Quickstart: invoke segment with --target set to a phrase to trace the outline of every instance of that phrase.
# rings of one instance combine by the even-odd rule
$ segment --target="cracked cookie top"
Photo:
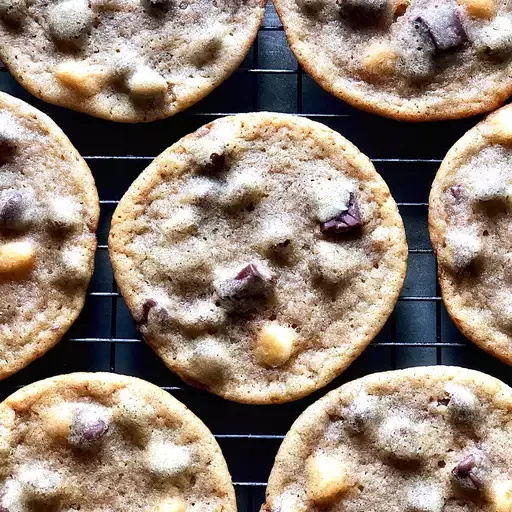
[[[502,104],[512,91],[512,6],[508,0],[275,0],[276,8],[284,26],[291,47],[303,67],[326,90],[359,108],[397,119],[415,121],[437,120],[464,117],[491,110]]]
[[[114,215],[108,244],[117,282],[143,336],[169,367],[187,381],[233,400],[256,403],[281,402],[299,398],[328,383],[353,361],[379,331],[393,309],[405,275],[407,251],[402,220],[387,187],[367,157],[337,133],[320,124],[289,115],[258,113],[222,118],[185,137],[155,159],[123,197]]]
[[[509,512],[512,508],[512,466],[508,454],[512,446],[510,415],[512,408],[512,390],[500,381],[479,372],[455,367],[436,366],[373,374],[347,384],[331,392],[308,408],[294,423],[282,443],[269,479],[266,502],[262,507],[262,512],[361,512],[395,511],[412,512]]]
[[[87,165],[67,138],[52,120],[31,106],[4,93],[0,93],[0,379],[4,378],[27,365],[57,343],[81,311],[93,269],[96,240],[95,233],[99,215],[99,202],[93,178]]]
[[[13,75],[33,94],[43,100],[111,120],[125,122],[142,122],[168,117],[185,109],[205,96],[223,81],[240,64],[255,37],[264,13],[264,0],[37,0],[0,0],[0,57]]]
[[[120,375],[96,373],[76,373],[36,382],[11,395],[0,406],[0,511],[5,512],[28,512],[44,510],[55,512],[95,512],[108,510],[112,512],[138,511],[143,512],[236,512],[235,494],[227,467],[217,442],[203,423],[182,404],[160,388],[139,379]]]

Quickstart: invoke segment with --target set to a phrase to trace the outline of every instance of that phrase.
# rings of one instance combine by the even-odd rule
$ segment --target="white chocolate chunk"
[[[51,35],[58,41],[80,46],[83,42],[83,38],[92,27],[93,19],[93,15],[87,0],[65,0],[51,7],[48,17],[48,24]]]
[[[406,512],[442,512],[444,508],[444,500],[442,492],[438,487],[430,485],[417,485],[409,490],[407,497],[407,501]]]
[[[48,207],[47,220],[49,227],[54,230],[59,231],[69,230],[75,227],[80,223],[81,217],[81,206],[69,197],[61,197],[53,200]]]
[[[295,343],[297,339],[297,334],[294,329],[276,324],[272,323],[264,326],[260,332],[256,341],[255,354],[257,360],[262,364],[272,367],[276,367],[281,366],[287,362],[292,355]]]
[[[43,413],[45,414],[40,414],[46,433],[51,436],[57,439],[64,439],[68,437],[75,405],[67,402],[52,406]]]
[[[474,41],[474,45],[477,51],[485,55],[493,57],[504,58],[512,53],[512,17],[508,16],[497,16],[494,20],[483,27],[477,35]],[[507,136],[509,143],[511,139]],[[510,127],[507,132],[510,133]]]
[[[188,180],[188,183],[184,186],[182,195],[180,199],[182,203],[189,204],[195,204],[199,205],[204,201],[212,201],[219,198],[220,194],[219,184],[215,181],[211,179],[202,177],[195,177]]]
[[[227,362],[229,355],[225,347],[220,344],[214,337],[208,337],[201,340],[197,345],[192,354],[191,361],[192,364],[191,371],[195,377],[201,382],[208,384],[216,382],[222,379],[228,368]]]
[[[254,246],[265,254],[267,254],[280,249],[285,249],[287,245],[293,241],[296,233],[296,226],[294,219],[285,217],[274,220],[268,223],[268,225],[262,226],[260,238],[259,236]]]
[[[497,5],[496,0],[458,0],[458,3],[466,9],[470,16],[477,18],[484,19],[489,19],[495,16],[497,11]]]
[[[67,248],[62,251],[61,256],[65,273],[59,277],[64,280],[76,282],[77,281],[83,281],[89,278],[91,271],[91,265],[88,251],[81,247],[73,247],[71,248]]]
[[[462,229],[458,228],[448,232],[446,236],[446,246],[443,258],[450,268],[456,271],[460,271],[468,267],[478,256],[481,250],[481,242],[475,230],[469,229]]]
[[[343,410],[342,415],[348,429],[355,433],[362,433],[377,427],[382,416],[382,405],[377,397],[369,395],[365,393],[361,393],[356,397],[355,397],[351,404]]]
[[[109,75],[102,67],[89,65],[83,62],[75,61],[67,61],[59,64],[55,70],[55,77],[64,85],[87,97],[97,94],[103,87]]]
[[[222,201],[225,206],[230,206],[242,204],[246,204],[250,202],[254,202],[263,196],[265,191],[264,186],[264,182],[262,174],[252,169],[245,169],[235,173],[229,178],[226,189],[223,196]]]
[[[504,199],[508,197],[510,187],[510,183],[497,170],[489,169],[484,179],[477,179],[472,183],[471,190],[471,195],[478,201],[488,201]]]
[[[180,209],[170,218],[164,222],[161,229],[166,239],[174,242],[182,239],[197,231],[199,219],[197,214],[193,208],[187,208],[185,207]]]
[[[381,425],[378,436],[380,444],[382,449],[387,455],[400,460],[412,460],[420,458],[423,454],[425,447],[417,426],[406,417],[393,416]]]
[[[448,404],[448,409],[454,421],[461,423],[468,423],[473,422],[477,419],[480,408],[480,403],[479,401],[472,391],[465,387],[450,383],[446,388],[446,390],[450,397],[450,400]]]
[[[388,43],[382,42],[378,42],[369,46],[363,56],[362,64],[365,72],[376,77],[383,77],[395,73],[398,54]]]
[[[148,66],[141,66],[128,78],[127,83],[128,90],[132,95],[146,98],[159,96],[164,94],[167,91],[168,87],[167,81],[157,72]]]
[[[192,455],[190,449],[184,446],[179,446],[171,442],[167,442],[159,439],[152,439],[147,448],[147,466],[150,472],[161,478],[173,478],[189,470],[192,464]]]
[[[182,499],[178,498],[171,498],[160,503],[153,509],[151,509],[151,512],[186,512],[186,504]]]
[[[24,466],[19,469],[18,479],[21,487],[22,493],[33,499],[40,500],[45,500],[56,497],[60,493],[61,479],[59,474],[46,468],[41,464],[35,464],[31,463]]]
[[[314,192],[314,198],[316,209],[316,217],[321,222],[327,221],[337,216],[348,209],[350,194],[353,190],[354,186],[349,180],[343,177],[337,177],[330,180],[326,180],[316,181],[311,184]]]
[[[5,273],[26,272],[33,268],[36,256],[36,251],[32,243],[25,241],[21,241],[19,242],[9,242],[0,247],[0,273]]]
[[[307,489],[308,497],[315,503],[322,504],[326,504],[333,501],[350,488],[351,484],[349,477],[342,463],[335,457],[320,453],[310,457],[307,462]]]
[[[489,500],[491,503],[491,508],[493,512],[512,512],[512,480],[504,480],[494,484],[490,492]]]

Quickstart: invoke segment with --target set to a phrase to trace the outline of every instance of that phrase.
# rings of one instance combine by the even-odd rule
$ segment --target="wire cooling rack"
[[[451,145],[479,120],[474,118],[460,121],[414,124],[400,123],[358,111],[325,92],[304,74],[287,45],[284,33],[273,6],[269,5],[256,41],[240,69],[207,98],[188,111],[169,119],[145,125],[123,125],[97,119],[41,102],[24,91],[4,69],[0,70],[0,89],[28,101],[51,116],[67,134],[91,167],[100,195],[101,211],[95,271],[83,312],[64,340],[46,355],[0,385],[0,399],[21,386],[49,376],[76,371],[111,371],[140,377],[161,386],[187,405],[209,426],[221,445],[234,480],[240,512],[257,512],[264,499],[266,481],[282,438],[298,415],[311,403],[331,389],[345,382],[372,372],[429,364],[454,364],[484,371],[512,384],[508,367],[469,344],[451,323],[441,300],[436,278],[436,266],[428,235],[427,204],[430,185],[440,162]],[[409,247],[409,268],[403,291],[392,316],[377,338],[349,369],[326,388],[302,400],[288,404],[267,406],[251,406],[232,403],[186,385],[166,368],[141,339],[114,282],[106,245],[111,216],[119,200],[132,182],[154,157],[181,137],[215,118],[234,113],[262,110],[296,113],[324,123],[343,134],[369,156],[390,187],[405,223]]]

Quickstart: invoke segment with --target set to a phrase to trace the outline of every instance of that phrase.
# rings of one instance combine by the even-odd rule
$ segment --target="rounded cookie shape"
[[[117,283],[145,339],[171,369],[188,382],[233,400],[252,403],[284,402],[304,396],[332,380],[356,358],[379,331],[393,309],[405,276],[407,249],[402,221],[388,188],[367,157],[336,132],[316,122],[285,114],[253,113],[219,119],[186,136],[155,159],[125,194],[114,214],[109,239],[109,249]]]
[[[93,272],[96,238],[95,234],[99,216],[99,201],[93,178],[88,166],[61,130],[49,117],[22,101],[0,92],[0,380],[19,370],[43,354],[58,342],[79,314],[84,304],[87,287]]]
[[[512,448],[512,389],[494,378],[476,371],[455,367],[436,366],[378,373],[350,382],[331,392],[306,409],[290,428],[279,450],[270,476],[262,512],[313,512],[327,510],[335,512],[385,511],[424,512],[508,512],[512,506],[512,463],[505,454]]]
[[[0,58],[15,77],[30,93],[46,101],[99,117],[120,122],[146,122],[171,116],[187,108],[204,97],[227,78],[241,63],[256,35],[264,14],[266,0],[36,0],[0,0]]]
[[[0,406],[0,510],[10,512],[21,512],[37,510],[97,512],[101,510],[116,512],[132,511],[149,512],[236,512],[235,497],[230,475],[220,448],[208,428],[180,402],[153,384],[132,377],[103,373],[76,373],[51,378],[28,385],[7,398]]]
[[[506,106],[489,116],[466,133],[450,150],[443,161],[432,185],[429,202],[429,225],[431,241],[438,260],[438,275],[444,302],[452,319],[465,336],[482,348],[512,365],[512,282],[510,277],[512,244],[510,236],[512,232],[512,107]]]
[[[492,110],[501,105],[512,92],[512,5],[503,0],[273,0],[282,22],[292,49],[304,69],[327,91],[359,108],[399,120],[422,121],[460,118]]]

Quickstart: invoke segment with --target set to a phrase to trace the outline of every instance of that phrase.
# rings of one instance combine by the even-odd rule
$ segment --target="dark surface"
[[[479,119],[438,123],[410,124],[396,122],[358,111],[326,93],[301,71],[289,49],[273,8],[269,8],[257,41],[241,68],[209,97],[185,113],[147,125],[122,125],[100,120],[47,104],[31,97],[4,70],[0,68],[0,89],[28,101],[48,114],[59,124],[88,162],[94,175],[102,203],[96,268],[84,311],[65,339],[45,356],[0,385],[1,398],[20,386],[52,375],[77,371],[111,371],[137,376],[166,388],[200,417],[217,437],[226,457],[236,487],[240,512],[257,512],[264,498],[264,486],[282,437],[305,407],[331,389],[345,382],[372,372],[429,364],[454,364],[482,370],[511,384],[510,368],[469,344],[451,323],[440,300],[427,226],[427,204],[430,185],[439,164],[448,148]],[[181,137],[209,121],[227,113],[246,112],[255,110],[270,110],[302,114],[326,124],[343,134],[371,158],[389,185],[405,222],[410,252],[408,276],[394,314],[378,337],[349,369],[329,386],[307,398],[290,404],[269,406],[249,406],[231,403],[188,386],[166,369],[154,353],[141,342],[128,312],[114,285],[106,247],[110,218],[117,202],[135,178],[154,157]]]

